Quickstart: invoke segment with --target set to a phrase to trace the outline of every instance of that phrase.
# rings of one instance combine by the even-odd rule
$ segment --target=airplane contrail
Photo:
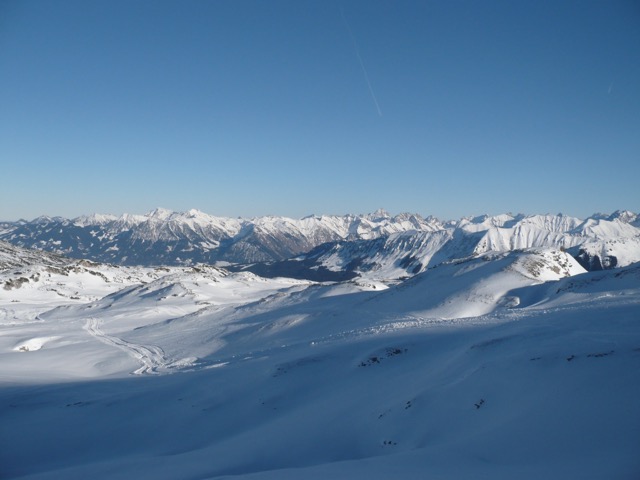
[[[341,14],[343,19],[351,38],[355,52],[363,72],[364,76],[366,82],[371,96],[377,110],[379,116],[382,117],[383,115],[372,87],[367,70],[366,69],[362,58],[359,51],[358,45],[352,30],[349,24],[342,8],[340,8]]]

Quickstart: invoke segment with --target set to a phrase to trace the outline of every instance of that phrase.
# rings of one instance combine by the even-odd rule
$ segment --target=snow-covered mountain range
[[[640,260],[640,230],[637,223],[637,216],[628,212],[619,212],[605,218],[594,217],[584,220],[562,215],[545,215],[521,216],[502,215],[494,217],[485,216],[462,220],[437,230],[427,231],[410,230],[370,239],[334,242],[321,245],[306,254],[284,261],[243,267],[265,276],[292,273],[302,278],[313,278],[313,272],[322,272],[324,279],[349,278],[357,276],[379,280],[391,280],[411,276],[442,263],[470,257],[475,257],[490,252],[507,252],[535,248],[554,248],[568,251],[586,270],[598,270],[625,266]]]
[[[20,246],[51,251],[74,257],[125,265],[183,265],[221,262],[246,263],[281,260],[306,252],[323,243],[340,240],[375,238],[393,233],[411,230],[429,231],[443,228],[439,221],[406,214],[392,217],[382,210],[370,215],[312,216],[296,220],[283,217],[262,217],[251,219],[237,219],[211,216],[197,210],[177,213],[162,209],[157,209],[146,215],[92,215],[72,219],[41,217],[31,221],[6,222],[0,225],[0,238]]]
[[[491,251],[503,252],[536,247],[560,248],[570,252],[587,270],[620,267],[640,260],[640,216],[628,211],[617,211],[610,215],[599,214],[583,219],[562,215],[513,215],[483,216],[447,222],[414,214],[390,215],[382,210],[366,215],[312,216],[301,219],[278,217],[263,217],[251,219],[236,219],[211,216],[196,210],[180,213],[158,209],[146,215],[93,215],[72,219],[41,217],[31,221],[6,222],[0,225],[0,239],[19,246],[44,250],[74,257],[122,265],[191,265],[202,263],[258,264],[246,268],[266,276],[282,275],[320,279],[343,279],[361,275],[382,279],[395,279],[416,274],[444,261],[475,256]]]

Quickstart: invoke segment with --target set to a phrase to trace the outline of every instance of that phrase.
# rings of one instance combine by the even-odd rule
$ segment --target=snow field
[[[494,255],[443,265],[381,292],[353,283],[330,285],[209,273],[172,271],[144,284],[132,284],[95,300],[61,299],[50,305],[45,283],[14,303],[13,290],[0,296],[3,322],[0,327],[0,465],[2,478],[46,479],[123,478],[181,479],[186,478],[291,479],[296,478],[459,478],[524,479],[557,478],[634,479],[640,471],[640,407],[640,266],[605,272],[581,273],[556,252],[540,251]],[[20,345],[40,346],[38,350],[20,351]]]

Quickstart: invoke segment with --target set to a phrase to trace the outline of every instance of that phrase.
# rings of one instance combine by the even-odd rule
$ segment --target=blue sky
[[[640,211],[640,3],[632,1],[335,1],[331,0],[127,1],[0,1],[0,220],[30,219],[43,214],[72,217],[88,213],[144,213],[158,206],[179,211],[196,208],[217,216],[238,216],[364,213],[383,207],[393,213],[407,211],[447,218],[486,213],[563,213],[580,216],[622,208]]]

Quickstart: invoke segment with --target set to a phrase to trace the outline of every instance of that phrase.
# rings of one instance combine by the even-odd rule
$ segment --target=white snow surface
[[[490,252],[473,258],[443,263],[393,287],[363,281],[327,284],[285,279],[270,279],[203,266],[188,268],[127,268],[81,262],[53,265],[22,252],[23,263],[0,270],[0,477],[4,479],[341,479],[543,479],[640,479],[640,264],[599,272],[585,272],[565,251],[537,248],[507,253]]]

